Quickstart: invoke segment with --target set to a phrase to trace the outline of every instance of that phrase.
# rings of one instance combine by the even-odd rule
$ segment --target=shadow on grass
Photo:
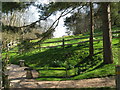
[[[73,55],[75,50],[80,50],[80,48],[78,47],[71,47],[69,48],[64,48],[66,49],[60,48],[52,48],[47,50],[43,52],[39,52],[31,55],[23,55],[12,58],[11,59],[11,60],[14,64],[15,62],[20,63],[18,61],[21,59],[25,60],[26,65],[29,64],[27,65],[32,64],[37,64],[34,66],[38,67],[42,67],[46,65],[53,67],[55,67],[59,66],[57,67],[61,66],[57,64],[62,63],[66,61],[66,59],[70,58],[71,56],[72,55]]]
[[[49,67],[59,67],[63,66],[60,64],[63,63],[68,59],[72,57],[73,55],[78,54],[79,54],[79,58],[82,60],[78,62],[74,67],[75,68],[81,65],[82,64],[86,63],[86,64],[90,65],[89,63],[91,63],[91,67],[93,66],[94,59],[92,60],[89,59],[88,53],[85,53],[88,51],[82,51],[83,48],[88,47],[88,44],[84,44],[86,43],[83,44],[78,46],[67,47],[63,49],[64,48],[51,48],[43,52],[38,52],[34,54],[28,55],[23,55],[18,57],[12,58],[13,62],[15,61],[19,61],[21,59],[25,60],[26,65],[29,67],[35,68],[38,71],[43,70],[47,70],[45,69],[40,69],[38,68],[46,66]],[[62,76],[40,76],[42,77],[38,77],[41,78],[66,78]],[[81,69],[81,72],[85,72],[89,67],[85,69]],[[95,57],[97,55],[103,52],[101,51],[99,52],[94,54]],[[64,69],[46,69],[49,70],[66,70]],[[80,52],[75,53],[76,50],[79,50]],[[74,77],[78,75],[72,75],[74,76],[70,76],[70,77]],[[97,66],[99,67],[95,67],[98,68],[102,66]],[[31,65],[34,64],[33,66]],[[84,67],[86,67],[85,65]],[[69,68],[68,70],[70,70]]]

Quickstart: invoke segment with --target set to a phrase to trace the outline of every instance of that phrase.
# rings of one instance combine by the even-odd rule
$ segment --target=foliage
[[[120,26],[120,2],[113,2],[115,3],[111,3],[111,12],[112,24],[115,25]]]
[[[27,8],[27,7],[33,3],[29,2],[26,3],[22,2],[2,2],[2,12],[5,13],[13,12],[15,10],[19,10]]]
[[[76,2],[51,2],[51,3],[43,5],[39,4],[35,5],[41,10],[39,11],[43,14],[40,16],[44,15],[42,16],[48,16],[50,14],[54,14],[58,11],[62,11],[62,10],[71,8],[80,7],[78,6],[82,5],[86,3]]]
[[[31,50],[29,49],[32,48],[31,44],[29,39],[24,39],[26,40],[22,40],[21,43],[18,44],[18,50],[22,55],[23,52],[27,52]]]
[[[81,12],[81,10],[79,10],[71,14],[71,16],[67,17],[66,18],[64,22],[64,23],[68,30],[69,31],[67,31],[69,35],[70,31],[73,31],[73,35],[74,34],[78,33],[77,34],[81,33],[88,32],[89,28],[90,29],[89,25],[90,27],[90,23],[89,19],[90,15],[89,7],[88,7],[85,5],[83,9],[84,11],[85,12]],[[119,25],[120,21],[120,13],[119,15],[120,9],[120,5],[119,5],[120,3],[118,2],[112,2],[111,5],[111,11],[112,25],[115,26],[119,26],[120,24]],[[102,10],[101,7],[101,3],[93,3],[95,4],[99,7],[95,8],[94,7],[95,18],[94,16],[95,24],[95,28],[97,29],[101,28],[102,23],[101,20],[102,20],[101,18],[101,14]]]
[[[40,78],[36,79],[39,80],[66,80],[81,79],[99,77],[101,77],[115,75],[115,67],[114,67],[118,62],[118,58],[117,43],[120,41],[117,39],[113,39],[112,45],[113,43],[114,64],[110,64],[106,65],[102,63],[103,61],[102,53],[102,49],[101,47],[103,42],[102,41],[98,42],[94,42],[95,54],[95,56],[90,59],[88,56],[88,52],[89,46],[88,48],[88,43],[85,43],[81,45],[78,45],[67,48],[67,47],[63,49],[62,47],[47,49],[31,49],[31,51],[29,51],[20,55],[12,51],[18,50],[18,47],[13,48],[13,50],[9,51],[10,55],[10,61],[15,64],[18,64],[20,59],[24,59],[27,66],[31,67],[37,70],[40,74]],[[78,36],[72,36],[64,37],[65,39],[82,37],[89,36],[87,35],[80,35]],[[45,41],[52,41],[59,40],[62,38],[52,38],[54,39],[49,39]],[[66,68],[68,72],[68,78],[64,78],[66,77]],[[80,67],[80,70],[77,68]],[[116,27],[115,30],[117,29]],[[77,72],[80,71],[79,73]],[[75,42],[74,40],[73,42]]]
[[[86,32],[88,32],[84,30],[84,26],[86,29],[87,27],[88,26],[85,27],[85,25],[83,25],[83,18],[84,20],[86,15],[81,13],[79,13],[79,11],[75,13],[69,17],[66,17],[65,22],[64,20],[64,25],[67,26],[68,31],[67,31],[69,35],[69,31],[73,31],[74,36],[75,35],[80,34]]]
[[[21,59],[25,59],[25,61],[26,65],[38,70],[43,77],[39,78],[39,80],[52,80],[45,77],[51,76],[49,77],[51,77],[54,75],[62,78],[58,78],[58,79],[54,77],[56,81],[57,80],[74,79],[80,79],[97,77],[101,77],[105,76],[114,75],[114,69],[113,65],[114,65],[117,63],[116,54],[116,45],[118,40],[114,39],[112,43],[113,43],[113,49],[115,53],[114,56],[115,60],[115,64],[114,64],[104,65],[102,60],[103,60],[101,48],[103,42],[101,41],[96,43],[95,41],[94,45],[95,49],[95,54],[93,57],[89,57],[88,54],[88,49],[89,44],[87,43],[85,43],[81,45],[76,46],[66,47],[64,49],[60,47],[56,48],[48,49],[31,49],[31,51],[29,50],[31,47],[38,46],[39,42],[41,42],[41,40],[39,41],[35,41],[35,45],[32,45],[33,43],[31,40],[32,44],[27,40],[23,40],[20,46],[21,51],[25,51],[25,53],[21,54],[11,52],[13,50],[10,50],[11,54],[10,55],[10,61],[13,63],[18,64],[19,60]],[[81,7],[79,6],[85,3],[63,3],[65,4],[58,2],[60,3],[51,3],[45,8],[41,8],[43,9],[43,16],[48,16],[58,11],[61,11],[65,9],[67,10],[70,8],[72,8]],[[66,37],[66,39],[76,37],[83,37],[78,35],[79,36],[74,36]],[[47,37],[49,33],[52,33],[49,31],[43,34],[45,35],[43,36]],[[14,52],[14,49],[19,49],[18,47],[14,48],[13,49]],[[56,39],[49,39],[50,41],[54,40],[53,41]],[[56,70],[52,70],[51,72],[51,68]],[[64,77],[70,77],[68,78],[63,78]],[[75,40],[72,42],[76,42],[76,40]],[[17,8],[15,7],[17,6],[13,7],[12,8]],[[10,10],[6,10],[6,12],[8,11]],[[86,34],[86,36],[90,36],[88,35]],[[108,71],[107,73],[106,74],[107,69]],[[60,7],[57,6],[61,5],[60,6]],[[5,53],[6,52],[2,53],[5,54]],[[110,69],[108,70],[107,68],[108,68]],[[40,70],[42,69],[43,71]],[[14,9],[10,9],[12,10]],[[44,10],[45,9],[45,13]],[[99,31],[98,33],[100,33]],[[71,43],[70,41],[69,43]],[[4,56],[3,58],[5,58]],[[113,72],[110,72],[111,71]]]

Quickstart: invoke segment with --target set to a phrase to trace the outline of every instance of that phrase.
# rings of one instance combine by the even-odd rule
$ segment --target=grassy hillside
[[[62,46],[51,48],[32,49],[28,52],[21,55],[13,51],[17,51],[18,47],[13,48],[10,52],[9,50],[10,61],[11,63],[18,64],[20,59],[26,60],[25,61],[25,63],[26,65],[35,69],[39,72],[39,76],[41,77],[37,78],[37,80],[71,80],[82,79],[98,77],[103,77],[108,76],[115,75],[115,66],[118,62],[118,45],[119,39],[117,38],[113,38],[112,42],[113,48],[112,46],[114,60],[114,64],[106,64],[108,65],[103,64],[103,50],[102,41],[98,41],[94,42],[94,46],[95,52],[94,56],[91,59],[89,56],[89,44],[88,42],[80,44],[75,44],[69,47],[65,46],[65,48],[60,47]],[[74,35],[66,37],[49,39],[43,42],[49,42],[62,40],[63,38],[66,40],[76,38],[80,38],[87,37],[90,35],[86,34],[79,34],[81,35],[74,36]],[[85,38],[83,39],[77,39],[69,41],[66,41],[65,44],[77,43],[77,42],[89,40],[89,38]],[[45,47],[46,46],[50,46],[61,45],[61,42],[56,42],[58,43],[54,43],[42,44],[41,46]],[[100,39],[102,39],[102,36],[98,36],[100,37],[95,37],[95,40]],[[113,31],[120,30],[120,28],[113,28]],[[95,35],[100,34],[102,33],[100,32],[96,32]],[[34,40],[30,42],[35,42],[38,40]],[[117,36],[115,33],[113,36]],[[4,52],[3,55],[5,54]]]

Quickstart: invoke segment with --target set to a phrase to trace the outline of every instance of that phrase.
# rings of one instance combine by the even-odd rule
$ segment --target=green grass
[[[57,80],[75,80],[82,79],[99,77],[114,76],[115,74],[115,65],[118,64],[118,45],[119,39],[115,39],[115,37],[112,41],[112,46],[114,62],[113,64],[106,64],[108,65],[103,64],[103,48],[102,50],[103,46],[102,41],[98,41],[94,42],[94,51],[95,55],[91,58],[87,57],[89,56],[89,44],[88,42],[80,44],[80,45],[75,44],[68,48],[66,45],[64,49],[61,47],[52,48],[32,49],[28,52],[21,54],[23,55],[13,52],[16,51],[17,51],[18,47],[16,47],[9,51],[10,61],[10,62],[14,64],[18,64],[20,59],[24,59],[26,65],[35,69],[39,72],[39,78],[36,79],[39,80],[50,80],[48,81]],[[66,40],[76,38],[88,37],[90,35],[86,34],[79,34],[81,35],[74,36],[74,35],[65,37],[49,39],[43,42],[49,42],[61,40],[64,38]],[[85,39],[75,40],[64,42],[67,44],[75,43],[88,40],[88,38]],[[57,42],[59,43],[46,44],[42,44],[42,46],[51,46],[60,45],[61,43]],[[114,30],[113,31],[120,29],[116,27],[112,29]],[[1,58],[5,58],[5,54],[7,53],[2,53],[3,57]],[[94,34],[99,34],[102,32],[97,32]],[[101,39],[102,37],[101,38],[100,36],[95,39]],[[31,42],[35,42],[38,40],[33,40],[35,41],[31,41]],[[67,72],[67,77],[66,74],[66,69],[68,69]]]

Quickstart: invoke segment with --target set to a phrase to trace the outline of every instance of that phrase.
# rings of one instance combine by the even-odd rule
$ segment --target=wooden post
[[[25,66],[24,63],[26,61],[22,60],[19,60],[19,63],[20,67],[24,67]]]
[[[68,76],[68,72],[66,67],[66,79]]]
[[[42,51],[41,44],[39,44],[39,51],[41,52]]]
[[[77,75],[77,68],[74,67],[75,71],[75,75]]]
[[[67,67],[68,69],[67,64],[68,64],[66,60],[65,62],[65,75],[66,79],[68,76],[68,72]]]
[[[63,42],[65,41],[63,37],[62,46],[64,50],[65,43]]]
[[[116,89],[119,90],[120,90],[120,65],[117,65],[116,68]]]
[[[80,73],[80,67],[78,65],[78,76]]]
[[[5,80],[4,84],[5,84],[4,88],[7,89],[9,88],[10,84],[8,77],[10,75],[6,74],[5,76]]]
[[[3,79],[2,77],[3,81],[2,79],[3,83],[2,81],[3,87],[4,89],[8,89],[10,86],[10,82],[8,77],[9,75],[8,76],[9,72],[9,69],[5,69],[7,70],[3,72]]]
[[[33,78],[32,71],[34,69],[28,68],[23,69],[27,71],[26,74],[26,78],[31,79]]]

